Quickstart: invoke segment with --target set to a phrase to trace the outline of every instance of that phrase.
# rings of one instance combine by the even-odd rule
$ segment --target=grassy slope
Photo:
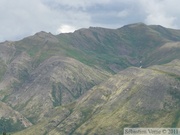
[[[160,47],[154,51],[152,53],[146,61],[144,61],[144,63],[146,66],[151,65],[160,64],[164,64],[169,62],[173,60],[174,59],[180,59],[180,52],[179,54],[180,48],[180,42],[171,42],[167,43]]]
[[[175,61],[171,63],[163,66],[154,66],[146,69],[132,68],[127,69],[123,71],[104,82],[90,90],[87,94],[82,97],[71,107],[67,106],[64,108],[57,108],[54,114],[50,120],[46,119],[47,120],[44,124],[43,122],[37,125],[43,130],[39,130],[35,127],[32,127],[24,131],[18,133],[15,135],[20,135],[25,133],[28,135],[34,134],[34,130],[40,135],[46,132],[46,133],[51,135],[80,134],[113,134],[122,133],[124,127],[180,127],[179,118],[179,112],[180,100],[179,96],[177,96],[180,92],[179,86],[180,76],[179,72],[180,61]],[[58,117],[55,113],[60,114]],[[65,113],[67,115],[61,115]],[[58,121],[57,123],[54,121]]]
[[[159,31],[158,27],[152,26],[148,26],[144,24],[131,24],[133,25],[128,25],[116,30],[111,29],[97,28],[82,29],[69,34],[61,34],[57,36],[58,40],[63,41],[63,43],[66,47],[72,46],[72,48],[69,48],[67,52],[68,56],[73,57],[88,65],[92,66],[96,65],[109,71],[114,72],[118,71],[130,66],[139,66],[139,62],[142,61],[145,67],[149,66],[152,61],[152,64],[163,64],[157,59],[152,59],[153,53],[157,49],[163,45],[168,42],[175,42],[180,40],[180,34],[178,30],[167,29],[163,27]],[[165,61],[169,62],[174,59],[174,57],[168,58],[161,56],[165,64]],[[172,54],[168,53],[170,55]]]
[[[172,53],[171,49],[164,51],[162,48],[165,43],[169,42],[180,41],[180,35],[179,31],[170,29],[166,29],[162,27],[160,29],[156,26],[149,26],[142,24],[134,24],[132,25],[128,25],[116,30],[100,28],[92,28],[79,30],[73,33],[69,34],[62,34],[55,36],[51,34],[43,32],[38,33],[35,35],[14,43],[15,44],[16,52],[14,56],[10,62],[12,61],[23,52],[25,52],[30,56],[31,60],[32,67],[27,67],[29,68],[28,72],[30,73],[34,70],[41,64],[49,58],[53,56],[57,56],[70,57],[74,58],[89,66],[95,67],[101,70],[105,70],[112,73],[115,73],[121,70],[130,66],[140,66],[139,61],[143,61],[143,66],[147,66],[155,64],[160,64],[168,62],[175,58],[179,57],[178,50]],[[84,115],[87,111],[85,108]],[[2,77],[4,73],[2,70]],[[78,126],[76,130],[78,133]],[[17,76],[22,73],[20,72]]]
[[[33,59],[33,66],[36,67],[42,62],[46,59],[50,57],[55,55],[66,56],[74,58],[89,66],[95,66],[106,70],[113,73],[117,72],[130,66],[139,66],[139,61],[143,61],[145,66],[149,66],[149,64],[155,60],[151,60],[152,52],[160,47],[164,44],[168,42],[180,41],[180,32],[177,30],[167,29],[163,27],[153,26],[149,26],[139,23],[141,24],[134,24],[125,26],[116,30],[112,29],[98,28],[91,27],[88,29],[81,29],[74,32],[75,33],[62,34],[55,36],[49,33],[42,32],[38,33],[33,36],[26,38],[19,42],[16,42],[16,56],[23,51],[26,51]],[[167,58],[168,60],[164,57],[164,61],[174,60],[172,58]],[[154,64],[159,64],[157,60]]]
[[[6,67],[7,69],[6,65],[3,60],[0,60],[0,81],[2,81],[2,79],[6,71]]]

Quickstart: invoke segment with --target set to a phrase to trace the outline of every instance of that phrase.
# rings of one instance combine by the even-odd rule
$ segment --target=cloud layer
[[[130,23],[143,22],[147,24],[157,24],[162,25],[166,27],[176,28],[180,28],[179,17],[180,19],[180,8],[176,5],[180,4],[180,0],[115,0],[53,0],[30,0],[32,1],[24,0],[18,0],[14,1],[10,0],[1,0],[0,3],[0,41],[9,40],[18,40],[22,38],[43,30],[51,33],[56,34],[63,32],[71,32],[77,29],[85,27],[93,26],[113,28],[117,28]]]

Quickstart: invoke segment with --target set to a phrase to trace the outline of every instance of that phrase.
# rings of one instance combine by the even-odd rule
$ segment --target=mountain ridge
[[[117,29],[111,29],[91,27],[90,28],[77,30],[75,32],[56,35],[42,31],[18,41],[0,43],[0,101],[7,105],[3,108],[8,112],[10,107],[21,115],[33,125],[21,133],[35,134],[36,131],[40,134],[90,134],[101,133],[114,134],[122,131],[123,126],[130,126],[163,125],[159,123],[163,119],[156,110],[160,110],[166,106],[163,117],[171,116],[168,121],[174,126],[178,126],[178,121],[173,121],[176,113],[178,117],[178,109],[176,108],[170,112],[168,107],[172,107],[172,105],[179,105],[178,95],[179,91],[179,66],[180,31],[159,26],[138,23],[124,26]],[[140,113],[146,121],[141,120],[137,121],[140,117]],[[116,127],[111,126],[113,120],[117,123]],[[0,112],[0,116],[8,118],[5,114]],[[135,102],[137,106],[133,109],[130,109]],[[151,108],[150,114],[148,114],[147,107]],[[148,117],[152,119],[151,123],[147,121]],[[107,119],[109,120],[106,124],[102,123]],[[161,98],[160,94],[168,96]],[[119,120],[126,120],[120,124]],[[123,110],[116,108],[116,105]],[[93,127],[93,123],[98,126]],[[144,100],[147,98],[149,103]],[[135,115],[135,119],[131,118]]]

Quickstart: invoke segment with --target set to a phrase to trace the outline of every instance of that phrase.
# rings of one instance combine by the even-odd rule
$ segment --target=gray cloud
[[[180,4],[180,0],[115,0],[53,0],[30,0],[32,1],[24,0],[18,0],[14,1],[10,0],[0,0],[0,7],[0,41],[9,40],[18,40],[22,38],[33,34],[39,31],[45,31],[50,32],[54,34],[58,34],[60,32],[66,32],[75,30],[83,27],[96,26],[112,28],[117,28],[130,23],[143,22],[149,24],[159,24],[165,26],[165,27],[180,28],[179,20],[180,12],[180,8],[176,5]]]

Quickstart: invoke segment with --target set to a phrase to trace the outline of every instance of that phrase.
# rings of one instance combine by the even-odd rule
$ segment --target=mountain
[[[0,112],[1,120],[12,120],[19,125],[16,130],[21,130],[27,127],[32,126],[21,132],[28,134],[34,134],[38,131],[38,134],[53,134],[57,133],[68,134],[90,134],[101,133],[114,134],[122,131],[122,128],[126,126],[139,126],[158,125],[163,126],[156,118],[161,119],[160,113],[162,108],[165,110],[162,116],[173,116],[169,121],[172,125],[177,126],[178,122],[173,122],[173,118],[178,110],[175,108],[170,109],[162,107],[166,101],[167,106],[178,105],[178,96],[172,97],[173,93],[178,94],[179,69],[178,68],[180,55],[179,51],[180,43],[180,31],[163,27],[158,25],[148,25],[141,23],[137,23],[124,26],[117,29],[111,29],[96,27],[84,28],[71,33],[55,35],[48,33],[42,31],[18,41],[7,41],[0,44],[0,103],[4,104]],[[15,112],[14,113],[6,115],[3,110]],[[139,117],[142,116],[146,119],[153,118],[151,122],[145,120]],[[116,127],[111,127],[113,120],[117,123]],[[162,94],[168,97],[162,97],[161,103],[159,100]],[[109,123],[102,124],[107,118]],[[125,122],[120,124],[119,120]],[[140,118],[140,122],[135,121]],[[22,121],[26,121],[27,125]]]
[[[30,135],[37,134],[60,135],[73,134],[78,135],[83,134],[96,134],[101,135],[106,134],[110,135],[119,134],[123,134],[123,128],[126,127],[180,127],[179,117],[180,118],[179,110],[180,104],[180,82],[180,60],[175,60],[170,63],[160,66],[153,66],[144,69],[132,67],[118,73],[102,83],[96,86],[91,89],[84,95],[75,102],[67,106],[59,107],[52,111],[53,112],[51,116],[46,118],[46,120],[41,123],[26,130],[17,134],[20,135],[25,133]]]

